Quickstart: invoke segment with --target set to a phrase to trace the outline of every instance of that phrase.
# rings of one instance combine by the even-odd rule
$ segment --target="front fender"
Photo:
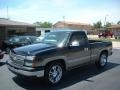
[[[42,66],[46,66],[47,63],[57,60],[64,60],[65,64],[66,64],[67,60],[66,62],[67,58],[66,56],[55,56],[53,57],[47,58],[43,60],[41,64]]]

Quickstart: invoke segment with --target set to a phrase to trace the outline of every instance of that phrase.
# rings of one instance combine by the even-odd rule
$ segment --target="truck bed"
[[[88,40],[90,44],[91,43],[103,42],[104,41],[96,40]]]
[[[89,44],[93,45],[90,47],[95,47],[93,46],[98,47],[104,48],[105,47],[112,46],[112,42],[106,41],[94,40],[88,40],[89,42]]]

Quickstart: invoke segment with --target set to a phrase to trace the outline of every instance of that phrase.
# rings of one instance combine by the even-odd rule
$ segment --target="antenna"
[[[8,7],[7,5],[7,19],[9,19]]]

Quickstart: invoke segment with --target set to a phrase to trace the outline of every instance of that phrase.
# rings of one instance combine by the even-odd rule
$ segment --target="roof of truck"
[[[51,32],[85,32],[87,30],[77,30],[65,29],[60,30],[62,29],[57,29],[59,30],[54,30]]]

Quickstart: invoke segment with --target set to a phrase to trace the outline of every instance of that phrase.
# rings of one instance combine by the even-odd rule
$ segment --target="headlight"
[[[25,65],[27,66],[31,66],[30,67],[34,64],[31,62],[26,62],[25,60]]]
[[[36,56],[26,56],[26,60],[28,60],[33,61],[35,57]]]
[[[27,66],[34,67],[32,68],[39,66],[39,62],[42,61],[42,58],[33,56],[26,56],[25,61],[25,65]]]
[[[35,56],[26,56],[25,61],[25,65],[28,66],[33,66],[33,61],[35,58]]]

